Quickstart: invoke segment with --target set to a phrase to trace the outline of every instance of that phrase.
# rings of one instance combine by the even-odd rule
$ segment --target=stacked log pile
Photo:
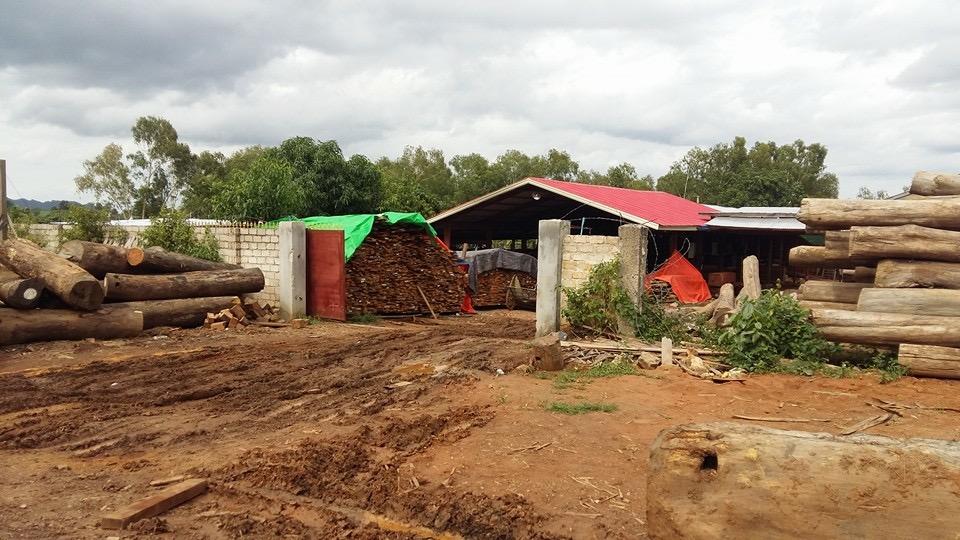
[[[465,273],[459,268],[452,253],[445,249],[428,233],[419,227],[399,225],[387,225],[377,223],[346,265],[346,282],[347,310],[350,315],[369,314],[384,314],[455,313],[459,311],[465,290]]]
[[[160,249],[125,248],[91,242],[71,241],[64,244],[59,254],[47,251],[24,239],[9,239],[0,243],[0,324],[0,345],[59,339],[112,338],[135,336],[145,329],[161,326],[195,327],[202,325],[207,312],[219,312],[240,302],[237,295],[263,290],[264,279],[260,269],[245,269],[224,263],[215,263]]]
[[[811,230],[825,232],[824,247],[798,247],[790,251],[790,265],[796,267],[828,267],[848,270],[854,282],[808,281],[800,287],[799,296],[802,304],[811,309],[812,319],[826,338],[837,342],[874,346],[898,346],[900,362],[913,375],[960,378],[960,174],[918,172],[914,177],[910,191],[917,198],[896,200],[855,200],[803,199],[797,218]]]
[[[473,306],[478,307],[492,307],[506,305],[507,293],[514,278],[518,278],[521,288],[536,289],[536,276],[517,270],[495,269],[477,275],[477,289],[472,298]]]

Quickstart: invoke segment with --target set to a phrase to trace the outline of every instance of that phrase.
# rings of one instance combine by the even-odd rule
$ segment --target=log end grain
[[[98,309],[102,304],[105,293],[101,282],[91,277],[89,280],[80,280],[74,283],[63,300],[69,305],[76,308],[90,311]]]
[[[144,258],[144,252],[142,248],[137,247],[127,248],[127,263],[131,266],[138,266],[143,262]]]

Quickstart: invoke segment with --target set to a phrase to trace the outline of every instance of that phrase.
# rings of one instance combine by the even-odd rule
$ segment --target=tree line
[[[346,156],[335,140],[324,141],[306,137],[292,137],[273,147],[249,146],[228,155],[207,151],[194,154],[169,121],[158,117],[140,117],[132,128],[134,147],[130,152],[114,142],[106,146],[100,154],[83,163],[83,171],[75,180],[79,192],[90,194],[117,217],[154,217],[167,208],[177,208],[191,216],[235,220],[270,220],[289,215],[303,216],[404,211],[419,212],[428,216],[530,176],[625,188],[667,191],[702,203],[730,206],[796,206],[802,197],[837,197],[838,177],[825,171],[826,148],[821,144],[757,142],[749,146],[743,137],[708,148],[694,147],[660,178],[640,174],[634,165],[624,162],[601,171],[585,169],[567,152],[554,148],[541,155],[530,155],[511,149],[491,160],[478,153],[457,155],[447,160],[442,150],[408,146],[397,158],[382,157],[374,161],[360,154]]]

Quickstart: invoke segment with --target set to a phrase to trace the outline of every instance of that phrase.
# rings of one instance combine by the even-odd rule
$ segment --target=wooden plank
[[[129,524],[137,521],[159,515],[207,491],[207,481],[203,479],[192,479],[171,486],[152,496],[142,499],[116,511],[103,516],[100,523],[102,528],[113,529],[123,529]]]

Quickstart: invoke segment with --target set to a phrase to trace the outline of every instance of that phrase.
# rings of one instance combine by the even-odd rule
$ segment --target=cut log
[[[813,322],[826,339],[837,342],[864,344],[884,344],[895,345],[903,343],[960,347],[960,318],[950,317],[838,310],[816,309],[811,312]]]
[[[141,311],[143,315],[143,328],[147,329],[162,326],[168,326],[190,328],[202,326],[208,312],[217,313],[224,309],[229,309],[238,298],[234,296],[212,297],[183,299],[156,300],[108,304],[112,307]]]
[[[934,289],[918,289],[866,288],[861,292],[857,305],[857,311],[885,313],[896,313],[953,317],[960,317],[960,290]]]
[[[926,439],[897,439],[867,435],[837,436],[824,433],[790,431],[733,423],[681,425],[662,431],[652,445],[648,475],[647,532],[652,539],[762,539],[766,540],[860,538],[951,538],[960,527],[960,514],[943,510],[956,507],[957,479],[960,475],[960,443]]]
[[[907,368],[909,374],[913,376],[952,379],[960,379],[960,348],[910,344],[900,344],[898,358],[899,363]]]
[[[912,224],[945,229],[960,229],[960,199],[884,200],[871,200],[815,199],[802,199],[797,219],[810,227],[820,230],[848,229],[854,226],[896,226]]]
[[[37,306],[40,300],[40,296],[44,289],[44,285],[42,280],[38,278],[23,278],[15,272],[4,267],[0,267],[0,300],[7,306],[19,309],[31,309]]]
[[[104,281],[105,297],[108,301],[127,301],[161,299],[189,298],[245,294],[262,291],[264,284],[264,276],[259,268],[244,269],[216,270],[189,272],[178,274],[152,275],[107,274]]]
[[[874,283],[877,271],[876,268],[865,266],[857,266],[854,270],[853,278],[855,282],[866,283]]]
[[[871,284],[865,283],[842,282],[819,280],[810,280],[802,284],[799,288],[799,298],[804,301],[834,302],[855,304],[859,297],[860,291],[865,288],[871,287]]]
[[[789,250],[789,266],[795,268],[799,267],[816,268],[853,268],[857,266],[871,266],[875,263],[875,259],[855,259],[849,256],[849,251],[841,252],[828,249],[822,246],[797,246]]]
[[[41,309],[30,310],[0,309],[0,345],[57,340],[79,340],[88,338],[107,339],[136,336],[143,330],[143,314],[125,307],[109,306],[96,311],[84,312],[69,310]]]
[[[28,241],[20,239],[9,239],[0,244],[0,262],[24,278],[37,278],[43,281],[46,287],[70,307],[85,310],[94,310],[100,307],[104,293],[101,283],[81,267],[53,253],[42,249]]]
[[[105,274],[112,272],[117,273],[129,273],[134,270],[127,262],[127,249],[123,247],[78,240],[72,240],[63,244],[58,252],[61,256],[76,264],[97,278],[103,278]]]
[[[850,248],[852,258],[871,258],[875,259],[896,258],[960,262],[960,232],[937,229],[915,225],[905,225],[896,227],[853,227]]]
[[[824,234],[824,246],[828,253],[836,254],[835,256],[838,258],[848,259],[851,233],[849,230],[843,230],[841,231],[826,231]]]
[[[960,175],[956,174],[936,172],[920,171],[914,175],[910,189],[910,193],[920,195],[932,196],[955,195],[960,195]]]
[[[728,318],[735,308],[735,303],[734,288],[733,284],[727,283],[721,286],[711,320],[715,325],[720,326],[725,324]]]
[[[742,276],[743,286],[736,299],[738,309],[744,300],[748,299],[755,300],[759,298],[761,293],[761,287],[759,273],[759,262],[756,256],[752,255],[745,258],[742,263]]]
[[[960,264],[929,261],[883,260],[878,263],[875,280],[875,287],[894,288],[902,288],[925,287],[951,289],[960,289]]]
[[[799,304],[803,307],[809,310],[820,309],[835,309],[853,311],[857,311],[857,304],[855,303],[832,302],[820,301],[814,301],[800,300]]]
[[[145,249],[138,253],[128,253],[128,263],[146,273],[175,273],[210,270],[240,269],[238,265],[221,262],[214,262],[166,250],[156,246]]]

